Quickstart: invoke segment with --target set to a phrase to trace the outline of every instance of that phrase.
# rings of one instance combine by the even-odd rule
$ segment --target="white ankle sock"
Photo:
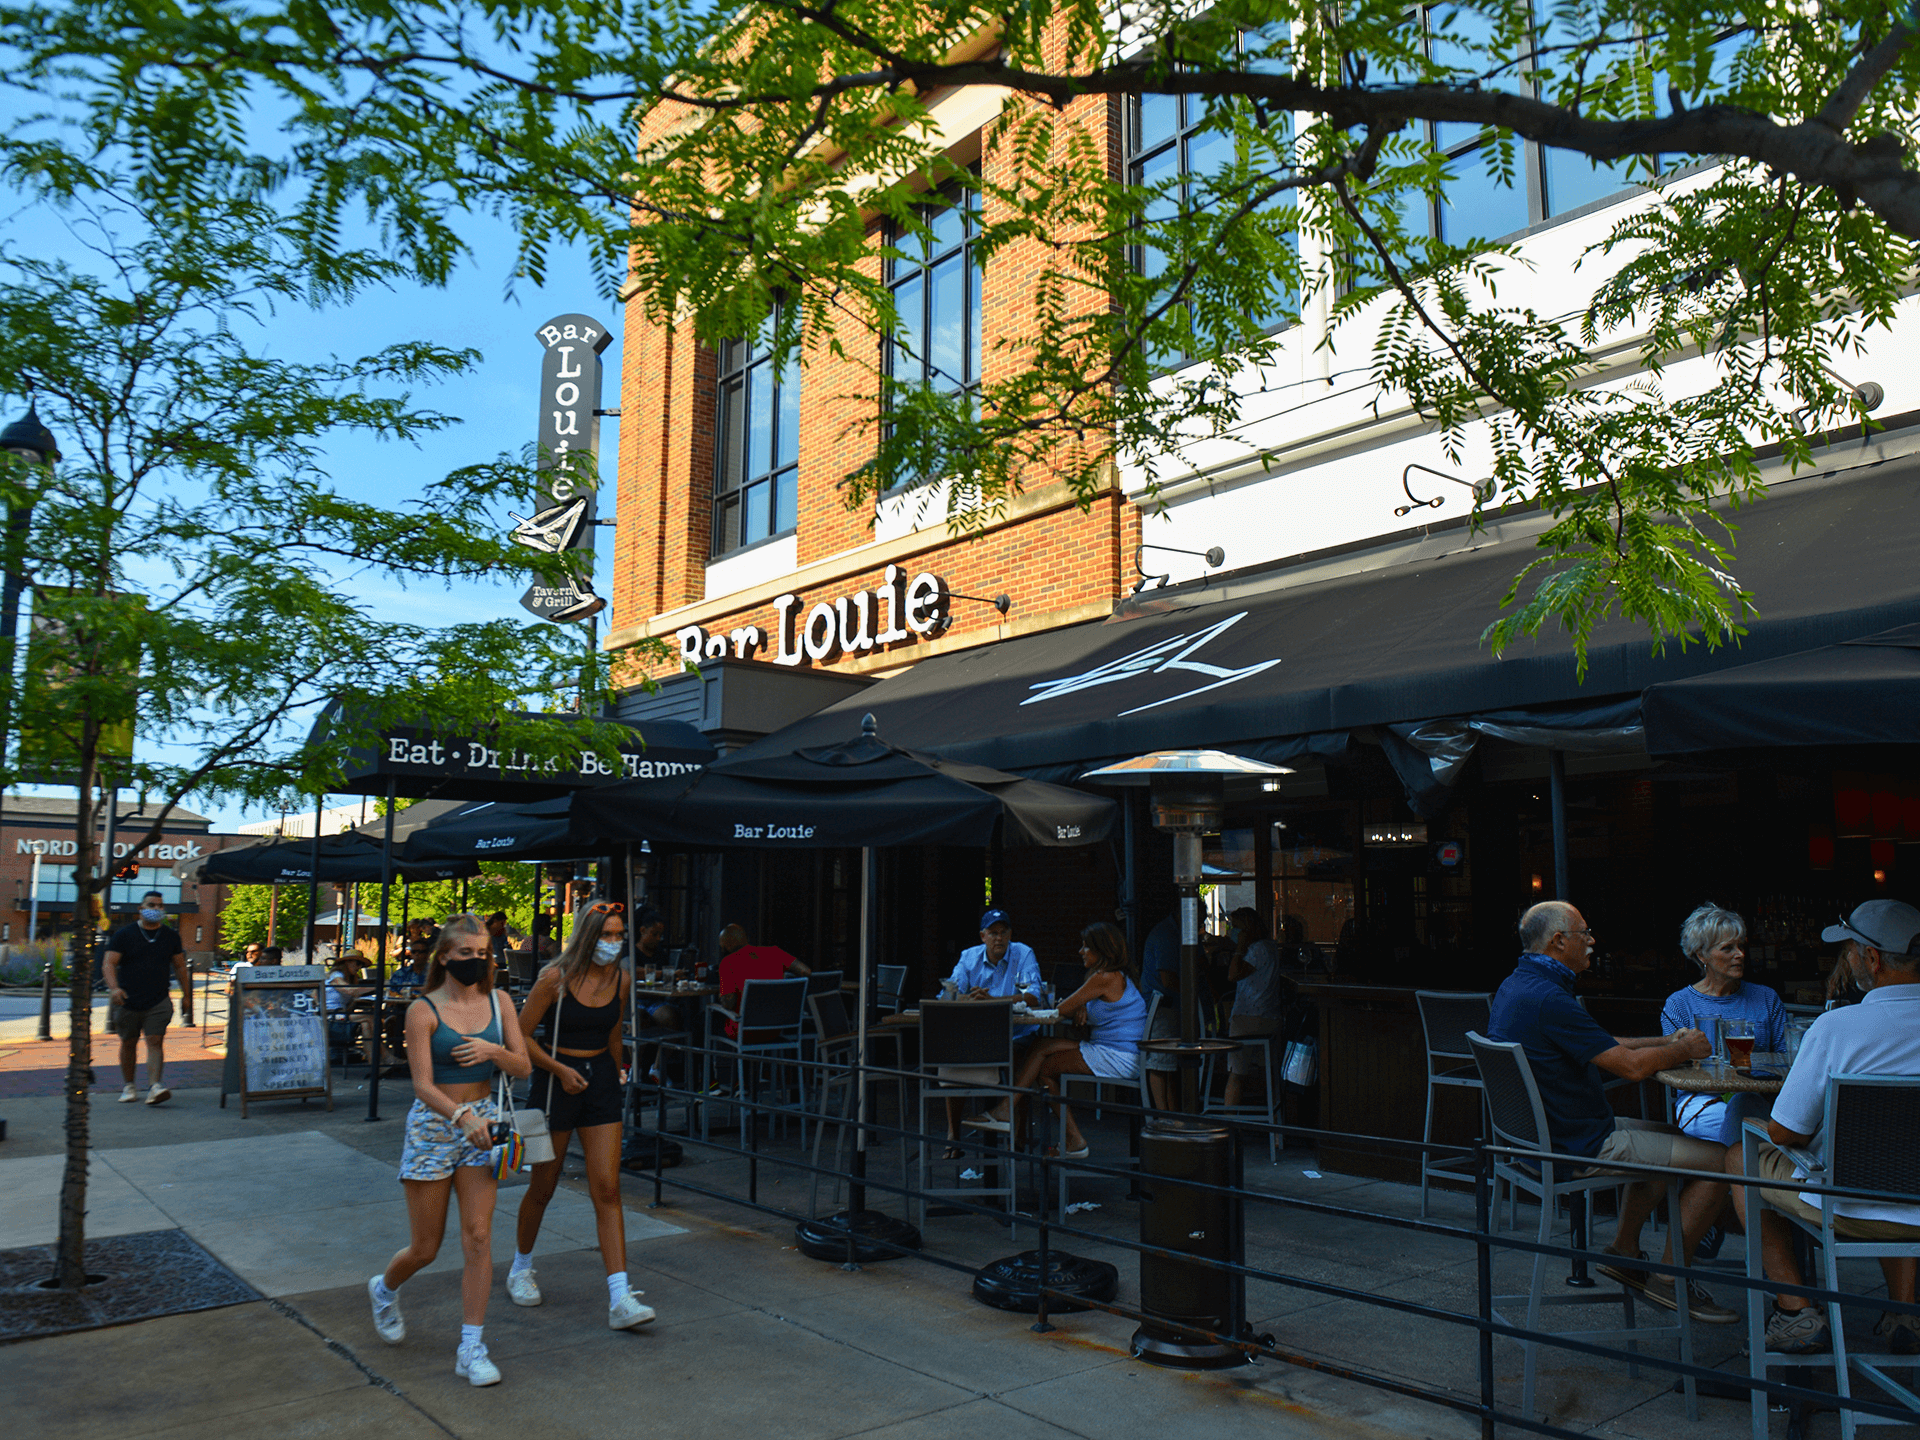
[[[521,1274],[532,1269],[532,1254],[516,1252],[510,1268],[510,1276]]]
[[[610,1306],[617,1305],[631,1294],[629,1277],[625,1271],[606,1276]]]
[[[482,1344],[483,1325],[462,1324],[460,1347],[463,1350]]]
[[[397,1300],[397,1290],[388,1288],[383,1277],[377,1279],[374,1289],[374,1297],[381,1305],[390,1304]]]

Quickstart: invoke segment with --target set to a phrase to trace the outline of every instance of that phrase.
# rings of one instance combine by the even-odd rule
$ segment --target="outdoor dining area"
[[[1569,1434],[1577,1394],[1638,1395],[1685,1432],[1742,1412],[1755,1437],[1919,1420],[1912,1299],[1920,1226],[1901,1220],[1863,1234],[1849,1207],[1920,1207],[1920,1054],[1873,1073],[1832,1068],[1828,1039],[1841,1022],[1797,989],[1775,1015],[1702,1017],[1625,996],[1597,964],[1565,967],[1562,1008],[1627,1055],[1627,1071],[1593,1070],[1590,1093],[1573,1096],[1557,1050],[1502,1015],[1511,979],[1537,958],[1523,925],[1480,988],[1370,984],[1344,966],[1341,940],[1279,925],[1273,899],[1231,911],[1235,935],[1214,933],[1202,887],[1238,886],[1337,918],[1361,909],[1367,891],[1257,824],[1236,859],[1233,817],[1269,798],[1292,772],[1206,751],[1143,756],[1071,788],[892,747],[871,721],[838,743],[779,753],[759,746],[665,777],[512,800],[428,796],[322,859],[374,879],[473,874],[502,861],[545,866],[554,889],[549,935],[588,896],[621,910],[632,976],[623,1170],[631,1203],[734,1206],[793,1224],[799,1249],[827,1265],[929,1264],[968,1276],[975,1298],[1045,1328],[1053,1316],[1108,1309],[1135,1322],[1134,1353],[1188,1369],[1275,1358],[1500,1427]],[[343,1008],[360,1040],[338,1059],[366,1067],[369,1114],[398,1079],[394,1026],[419,979],[396,935]],[[1122,937],[1135,1059],[1118,1073],[1052,1073],[1028,1058],[1097,1044],[1087,937],[1102,923]],[[1830,943],[1823,967],[1840,1010],[1875,1016],[1920,987],[1898,979],[1917,933]],[[1652,1157],[1600,1136],[1714,1124],[1719,1139]],[[1243,975],[1270,949],[1271,1023],[1244,1024]],[[502,952],[498,981],[523,995],[544,959],[534,944]],[[1700,960],[1702,1016],[1740,987]],[[1080,875],[1129,900],[1131,941]],[[1884,970],[1850,992],[1836,982],[1872,948]],[[1548,941],[1561,954],[1592,926],[1560,924]],[[1779,1096],[1801,1107],[1781,1134],[1768,1129]],[[1351,1317],[1301,1328],[1315,1306]],[[1760,951],[1745,928],[1715,939]]]

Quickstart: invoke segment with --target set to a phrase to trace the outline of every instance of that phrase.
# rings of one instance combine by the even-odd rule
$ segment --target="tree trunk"
[[[77,1290],[86,1286],[85,1224],[89,1158],[89,1093],[92,1080],[91,1049],[91,1013],[94,930],[92,905],[96,874],[93,796],[96,778],[99,726],[91,720],[84,721],[79,760],[75,879],[75,921],[70,990],[70,1038],[66,1088],[66,1160],[60,1198],[60,1224],[55,1279],[59,1289]]]

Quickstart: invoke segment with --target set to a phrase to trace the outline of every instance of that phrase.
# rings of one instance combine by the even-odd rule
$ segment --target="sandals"
[[[944,1150],[941,1157],[943,1161],[957,1161],[965,1158],[965,1152],[956,1144],[950,1144]]]
[[[1090,1146],[1084,1144],[1078,1148],[1062,1150],[1059,1146],[1048,1146],[1045,1156],[1050,1159],[1069,1160],[1083,1160],[1090,1157]]]

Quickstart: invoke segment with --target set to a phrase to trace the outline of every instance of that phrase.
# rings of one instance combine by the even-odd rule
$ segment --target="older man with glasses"
[[[1597,1171],[1610,1162],[1719,1172],[1725,1168],[1727,1147],[1686,1135],[1675,1126],[1615,1115],[1604,1086],[1606,1074],[1637,1081],[1710,1054],[1711,1046],[1702,1031],[1688,1028],[1667,1036],[1631,1038],[1611,1036],[1582,1007],[1573,993],[1578,976],[1591,966],[1595,937],[1577,907],[1562,901],[1546,901],[1529,908],[1520,923],[1521,954],[1516,968],[1493,996],[1489,1038],[1523,1045],[1544,1106],[1554,1152],[1595,1158]],[[1665,1189],[1665,1181],[1650,1176],[1629,1183],[1613,1243],[1605,1253],[1615,1258],[1598,1271],[1666,1309],[1677,1309],[1673,1280],[1641,1268],[1640,1232]],[[1690,1256],[1727,1199],[1726,1183],[1697,1179],[1684,1185],[1681,1197],[1683,1239]],[[1695,1320],[1716,1324],[1737,1324],[1739,1313],[1716,1304],[1703,1288],[1689,1282],[1689,1311]],[[1663,1260],[1672,1264],[1671,1237]]]

